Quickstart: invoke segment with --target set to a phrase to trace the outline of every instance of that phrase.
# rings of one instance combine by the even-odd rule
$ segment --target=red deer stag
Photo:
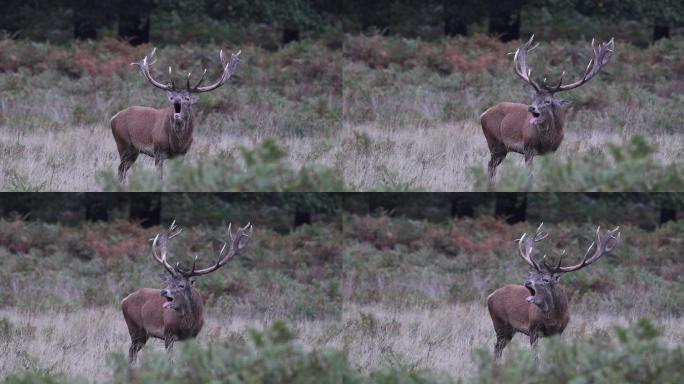
[[[530,77],[531,71],[527,63],[527,54],[537,46],[531,47],[534,35],[528,41],[516,50],[514,58],[514,72],[534,89],[532,105],[506,102],[498,104],[486,110],[481,116],[481,124],[491,155],[488,165],[488,172],[490,183],[494,179],[497,167],[504,159],[509,151],[523,154],[526,164],[530,166],[535,155],[543,155],[557,150],[563,138],[563,130],[565,114],[572,101],[554,97],[555,93],[576,88],[587,82],[600,72],[603,67],[609,63],[613,55],[614,40],[596,45],[592,38],[592,56],[581,79],[569,84],[563,84],[564,71],[557,84],[546,84],[546,77],[540,85]]]
[[[167,350],[171,348],[174,342],[196,337],[203,325],[203,300],[198,290],[194,287],[195,283],[194,277],[211,273],[229,262],[240,250],[246,246],[252,235],[253,227],[249,224],[240,229],[233,235],[230,224],[228,228],[227,240],[219,253],[217,262],[212,266],[202,269],[195,269],[196,257],[190,270],[182,270],[177,263],[175,268],[167,262],[167,240],[177,236],[181,231],[173,222],[166,233],[157,234],[152,243],[152,257],[169,272],[170,276],[165,279],[166,286],[163,290],[147,288],[140,289],[127,296],[121,303],[124,317],[131,339],[131,345],[129,349],[129,362],[135,362],[138,351],[144,346],[149,337],[163,339]],[[155,250],[159,243],[160,255]]]
[[[223,85],[233,74],[238,66],[240,52],[232,53],[230,62],[226,62],[222,49],[219,54],[223,70],[221,77],[213,85],[201,86],[206,74],[206,69],[195,86],[190,85],[191,72],[187,74],[185,89],[177,87],[173,79],[171,68],[169,68],[170,83],[165,84],[155,80],[150,72],[150,66],[157,61],[152,61],[156,47],[149,57],[145,56],[141,61],[131,65],[138,65],[142,73],[152,85],[167,92],[169,101],[172,105],[166,108],[160,109],[138,106],[131,106],[119,112],[111,118],[110,124],[120,158],[120,164],[118,168],[118,174],[120,182],[124,181],[128,170],[136,160],[140,152],[153,158],[162,178],[164,159],[168,159],[183,155],[188,151],[192,143],[193,123],[192,106],[198,99],[194,94],[212,91]]]
[[[507,285],[494,291],[487,299],[487,304],[496,334],[496,341],[494,354],[496,359],[500,358],[504,348],[517,331],[529,336],[531,345],[535,345],[539,337],[551,336],[562,333],[569,321],[568,299],[558,280],[563,273],[573,272],[592,264],[603,255],[612,251],[619,244],[620,238],[619,227],[601,234],[600,227],[596,231],[596,240],[589,247],[581,262],[577,265],[562,267],[562,254],[556,266],[547,265],[545,254],[541,265],[533,259],[534,244],[546,238],[548,234],[542,231],[540,224],[534,236],[528,236],[525,232],[519,240],[518,251],[520,257],[533,268],[524,285]]]

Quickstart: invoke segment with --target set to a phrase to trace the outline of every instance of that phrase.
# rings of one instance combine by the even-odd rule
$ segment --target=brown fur
[[[120,163],[118,172],[120,181],[124,182],[127,171],[136,160],[140,153],[153,157],[158,168],[163,172],[163,161],[186,153],[192,144],[193,122],[191,110],[188,105],[187,115],[185,129],[181,130],[180,136],[174,130],[172,119],[173,107],[158,109],[148,107],[132,106],[121,111],[111,118],[110,124],[120,158]]]
[[[524,155],[526,163],[530,163],[534,155],[542,155],[556,151],[563,139],[563,132],[566,107],[554,106],[553,111],[549,111],[548,117],[542,124],[534,125],[529,121],[532,117],[528,105],[517,103],[504,102],[491,107],[481,115],[481,126],[491,154],[488,170],[490,179],[494,179],[496,167],[504,160],[508,152],[515,152]]]
[[[134,363],[138,351],[144,346],[149,337],[163,339],[167,349],[171,347],[174,341],[180,341],[196,337],[203,325],[203,300],[199,292],[194,288],[190,286],[188,294],[183,297],[184,305],[188,310],[179,310],[162,307],[166,301],[159,289],[142,288],[132,293],[122,300],[121,304],[124,318],[126,322],[131,340],[131,346],[129,350],[129,360]]]
[[[495,348],[495,357],[499,358],[504,348],[512,338],[517,331],[529,336],[531,345],[535,345],[540,336],[549,336],[562,333],[569,322],[569,314],[567,297],[563,289],[558,286],[556,305],[549,313],[542,312],[539,307],[526,301],[526,297],[530,296],[530,291],[522,285],[507,285],[491,293],[487,299],[487,304],[497,337]]]

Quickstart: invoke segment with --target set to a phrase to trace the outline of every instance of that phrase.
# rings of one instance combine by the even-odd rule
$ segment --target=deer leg
[[[495,361],[501,358],[503,350],[506,346],[512,339],[514,332],[508,330],[497,333],[497,340],[495,346],[494,353]]]
[[[146,333],[139,333],[131,336],[131,345],[129,349],[129,363],[134,364],[137,358],[137,354],[143,347],[147,341],[148,337]]]
[[[168,351],[166,352],[171,351],[172,348],[175,340],[174,340],[173,336],[167,335],[164,340],[165,344],[165,349]]]
[[[507,154],[507,149],[503,146],[497,146],[490,149],[491,155],[490,160],[488,164],[488,171],[489,181],[493,181],[496,173],[496,169],[501,163],[505,158]]]
[[[160,181],[163,181],[163,164],[164,160],[162,156],[158,153],[155,153],[154,160],[155,158],[155,166],[157,167],[160,177]]]
[[[122,183],[125,181],[127,171],[129,170],[132,165],[136,160],[138,156],[138,152],[134,149],[125,149],[120,155],[120,164],[118,170],[119,181]]]

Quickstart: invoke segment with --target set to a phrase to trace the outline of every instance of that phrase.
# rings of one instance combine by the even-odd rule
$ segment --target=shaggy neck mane
[[[554,288],[550,290],[550,297],[548,303],[548,311],[544,312],[544,317],[553,318],[567,311],[567,302],[562,296],[561,290],[559,286],[555,286]]]

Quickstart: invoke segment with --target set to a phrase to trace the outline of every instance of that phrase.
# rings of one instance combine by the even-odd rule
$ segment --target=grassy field
[[[103,189],[96,176],[102,172],[116,172],[118,156],[108,120],[120,110],[132,105],[164,107],[168,104],[164,93],[148,84],[136,69],[128,64],[150,54],[151,46],[133,48],[124,43],[110,40],[61,46],[4,39],[0,41],[0,155],[0,190],[96,191]],[[312,156],[332,138],[337,136],[341,123],[341,52],[339,42],[321,40],[292,44],[274,53],[251,45],[237,47],[188,45],[157,47],[158,71],[164,72],[167,66],[172,66],[178,78],[188,71],[198,72],[202,68],[208,68],[207,79],[218,76],[218,52],[242,49],[242,61],[234,77],[218,90],[202,94],[195,108],[195,133],[193,146],[185,160],[189,165],[212,160],[237,164],[242,167],[239,147],[255,148],[267,138],[273,138],[282,143],[290,154],[287,160],[297,169],[303,164],[313,164]],[[152,160],[141,156],[132,170],[153,170]]]
[[[130,190],[410,190],[450,191],[487,189],[484,176],[489,155],[479,124],[479,114],[499,101],[528,101],[523,83],[512,74],[510,57],[505,54],[516,48],[516,43],[502,44],[482,36],[431,42],[393,37],[347,35],[341,51],[336,41],[306,41],[272,52],[253,46],[229,47],[184,45],[158,48],[159,68],[168,64],[181,71],[209,68],[209,76],[216,76],[218,49],[242,49],[244,61],[233,78],[218,91],[202,95],[196,109],[196,131],[193,146],[184,160],[170,161],[167,185],[157,185],[153,160],[141,155],[131,173]],[[112,115],[129,105],[166,106],[162,92],[153,89],[129,63],[149,54],[150,46],[132,48],[113,40],[60,46],[3,39],[0,43],[0,189],[11,191],[99,191],[119,188],[109,182],[118,165],[118,156],[108,123]],[[556,154],[535,160],[533,185],[517,181],[527,174],[520,155],[511,154],[499,168],[500,190],[649,190],[670,191],[684,188],[679,161],[684,155],[683,103],[684,45],[679,37],[643,49],[618,40],[615,58],[602,74],[584,86],[565,95],[575,102],[567,117],[565,140]],[[336,176],[337,180],[311,184],[281,181],[269,184],[211,183],[223,174],[242,175],[244,180],[261,171],[250,167],[243,151],[257,151],[270,138],[282,151],[281,168],[294,175],[305,167],[315,180],[322,171]],[[543,41],[530,60],[536,73],[549,72],[552,77],[565,68],[569,77],[577,76],[586,61],[588,42]],[[609,144],[623,148],[637,136],[654,149],[636,161],[634,155],[614,156]],[[197,186],[174,182],[210,163],[222,167]],[[557,168],[568,168],[572,174],[559,181]],[[591,170],[602,169],[610,174],[595,178]],[[638,182],[644,179],[655,180],[650,185]]]
[[[503,44],[483,36],[429,42],[377,35],[372,37],[348,36],[345,41],[344,90],[344,134],[353,154],[341,166],[346,180],[364,190],[384,188],[387,184],[401,188],[446,191],[480,189],[476,182],[483,174],[490,156],[479,122],[480,113],[501,101],[529,102],[528,92],[522,81],[513,74],[511,57],[505,53],[515,51],[519,42]],[[682,102],[684,63],[680,58],[684,49],[682,39],[674,39],[644,49],[636,48],[627,42],[617,41],[615,58],[603,72],[589,83],[561,96],[574,101],[566,120],[565,139],[558,152],[551,156],[566,164],[573,159],[607,154],[607,143],[623,146],[635,135],[641,135],[658,148],[652,156],[656,164],[675,164],[684,154]],[[540,41],[540,46],[530,56],[531,66],[538,77],[548,74],[553,79],[566,69],[568,79],[577,77],[586,65],[589,42]],[[522,155],[511,153],[499,169],[499,177],[523,166]],[[540,178],[530,189],[545,190],[545,175],[537,157],[534,172]],[[609,158],[605,166],[630,171],[630,165]],[[554,190],[574,190],[571,182],[556,185]],[[596,190],[602,187],[589,185],[578,190]],[[644,187],[625,186],[629,189],[640,189]]]
[[[264,381],[305,382],[326,372],[328,378],[351,377],[349,382],[386,383],[407,380],[442,383],[464,380],[484,383],[506,372],[521,375],[560,364],[557,360],[598,353],[615,361],[591,360],[599,372],[616,364],[644,373],[654,364],[674,364],[663,371],[680,378],[684,372],[675,368],[684,355],[681,346],[684,341],[684,293],[681,289],[684,263],[681,257],[684,230],[679,222],[648,231],[624,221],[620,249],[585,270],[562,277],[562,283],[570,298],[571,322],[560,340],[543,340],[538,350],[530,351],[525,337],[518,335],[505,352],[503,365],[492,367],[490,358],[495,338],[484,300],[497,286],[524,281],[526,269],[512,251],[513,239],[530,228],[524,223],[513,226],[486,217],[437,223],[399,218],[346,215],[342,233],[335,222],[306,226],[285,234],[271,230],[261,221],[247,253],[220,271],[197,280],[206,301],[206,326],[193,343],[178,343],[170,361],[159,341],[152,341],[143,351],[139,370],[129,370],[123,359],[129,342],[119,306],[120,299],[140,286],[158,287],[159,267],[150,259],[148,239],[159,229],[143,229],[126,221],[75,227],[18,220],[0,221],[0,255],[3,261],[0,278],[0,376],[14,383],[23,374],[66,382],[74,380],[146,383],[166,379],[179,383],[200,366],[211,377],[256,369],[274,375]],[[197,254],[202,261],[215,253],[223,228],[188,226],[171,250],[173,256]],[[545,249],[551,256],[564,247],[573,259],[586,247],[593,225],[545,223],[552,238]],[[257,342],[253,330],[267,332],[281,320],[293,335],[280,342]],[[629,327],[636,340],[623,340],[615,326]],[[655,361],[636,360],[624,366],[625,356],[660,356]],[[641,318],[650,318],[653,336],[636,325]],[[577,368],[569,362],[556,370],[572,376]],[[539,355],[540,367],[530,361]]]

